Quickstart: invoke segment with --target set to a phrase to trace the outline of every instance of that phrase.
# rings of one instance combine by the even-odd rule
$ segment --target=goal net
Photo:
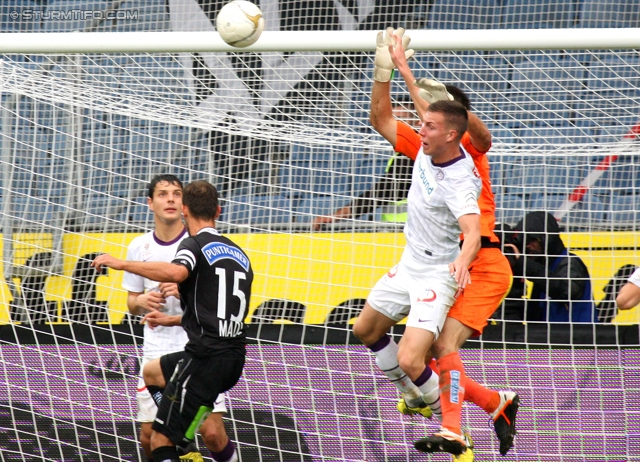
[[[281,39],[281,49],[230,51],[223,47],[151,52],[137,51],[134,32],[164,32],[162,42],[174,50],[179,32],[212,32],[216,12],[224,2],[180,0],[115,2],[52,0],[46,5],[25,0],[3,4],[1,24],[5,32],[23,32],[0,42],[0,184],[2,241],[0,319],[0,445],[4,461],[143,460],[138,438],[135,395],[142,341],[139,319],[128,314],[121,272],[96,273],[89,265],[98,252],[124,258],[130,240],[154,226],[146,201],[146,185],[155,174],[174,173],[185,183],[202,178],[218,186],[224,208],[217,227],[248,251],[256,275],[247,323],[250,340],[244,377],[228,395],[227,431],[245,461],[425,460],[412,443],[437,429],[437,422],[401,416],[395,409],[398,393],[379,371],[371,354],[350,333],[350,325],[376,281],[398,260],[403,250],[402,204],[379,200],[368,213],[313,228],[313,221],[350,203],[382,177],[392,154],[389,146],[368,124],[376,31],[390,25],[404,25],[415,38],[414,74],[458,86],[470,95],[473,110],[492,130],[491,172],[499,222],[513,226],[529,211],[546,210],[558,217],[564,243],[588,264],[600,323],[556,324],[502,320],[499,309],[481,339],[469,342],[461,353],[469,376],[491,388],[516,390],[521,398],[516,444],[508,456],[527,461],[632,460],[640,451],[640,360],[637,309],[618,313],[612,300],[638,261],[636,226],[640,205],[639,161],[640,43],[611,46],[575,46],[569,40],[586,28],[640,27],[634,2],[532,2],[404,1],[392,8],[372,0],[347,7],[337,2],[260,1],[267,25],[265,42]],[[503,460],[485,412],[471,405],[464,408],[463,424],[474,436],[476,460]],[[67,37],[45,33],[93,31],[105,46],[131,38],[121,52],[42,52]],[[406,90],[397,77],[392,84],[392,100],[407,107]],[[497,30],[512,38],[499,46],[479,45]],[[278,31],[309,31],[300,42],[289,42]],[[336,52],[328,35],[345,33],[345,50]],[[470,30],[478,34],[463,47],[453,43]],[[424,30],[438,31],[438,41],[425,45]],[[546,46],[516,45],[537,35]],[[77,34],[77,48],[93,34]],[[553,46],[543,41],[544,35],[558,37]],[[363,36],[372,43],[358,50]]]

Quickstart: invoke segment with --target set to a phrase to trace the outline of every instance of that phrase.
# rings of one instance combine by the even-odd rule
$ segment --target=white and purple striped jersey
[[[182,240],[188,236],[186,229],[179,237],[170,242],[165,242],[158,239],[152,231],[137,237],[129,245],[126,259],[135,261],[168,262],[172,261]],[[181,326],[158,326],[153,329],[145,324],[144,333],[143,355],[147,359],[154,359],[165,354],[183,350],[188,338],[187,334]],[[158,290],[159,283],[135,274],[124,272],[122,287],[130,292],[143,293],[152,290]],[[180,300],[174,297],[168,297],[162,311],[170,315],[183,315]]]
[[[446,163],[434,165],[431,157],[425,154],[421,148],[417,155],[412,175],[412,183],[408,196],[408,216],[404,231],[408,248],[415,257],[427,262],[438,263],[449,263],[454,261],[460,251],[460,229],[458,218],[467,214],[480,214],[477,200],[481,190],[482,184],[471,157],[461,146],[460,156]]]

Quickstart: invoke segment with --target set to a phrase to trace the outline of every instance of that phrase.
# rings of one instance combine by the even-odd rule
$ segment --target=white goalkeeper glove
[[[454,97],[448,93],[444,84],[432,79],[420,78],[414,82],[414,85],[421,89],[419,91],[419,96],[430,104],[442,100],[454,101]]]
[[[380,82],[386,82],[390,81],[392,73],[395,68],[389,50],[389,46],[395,45],[395,41],[393,36],[394,32],[393,27],[388,27],[385,32],[381,31],[378,33],[376,43],[376,51],[374,63],[374,80]],[[405,50],[405,56],[408,61],[413,56],[414,50],[406,48],[410,42],[410,37],[404,35],[406,29],[402,28],[398,28],[395,33],[401,38],[403,47]]]

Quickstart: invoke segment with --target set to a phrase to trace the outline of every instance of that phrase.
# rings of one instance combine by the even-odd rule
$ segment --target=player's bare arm
[[[383,83],[375,81],[373,85],[372,91],[370,111],[370,122],[373,128],[391,144],[394,149],[397,143],[397,133],[396,120],[393,115],[390,94],[390,82]]]
[[[376,52],[374,62],[374,82],[371,97],[370,122],[373,128],[382,136],[395,148],[397,141],[396,120],[393,114],[392,105],[390,95],[390,80],[395,68],[395,65],[390,55],[390,51],[396,46],[396,41],[393,28],[389,27],[384,31],[379,32],[377,36],[376,47]],[[404,33],[404,29],[399,29],[396,33],[400,36],[399,41],[401,47]],[[404,46],[408,45],[409,38],[406,36]],[[412,49],[408,54],[407,59],[413,54]]]
[[[151,329],[153,329],[158,326],[162,326],[171,327],[180,325],[182,316],[176,315],[170,315],[166,313],[159,311],[151,311],[145,315],[141,322],[148,324]]]
[[[188,270],[185,266],[164,262],[145,262],[125,260],[118,259],[108,254],[102,254],[95,258],[91,265],[98,271],[101,271],[103,267],[108,267],[117,270],[121,270],[142,276],[155,281],[170,282],[178,283],[184,281],[188,276]]]
[[[413,102],[420,120],[423,121],[424,114],[429,104],[419,96],[419,88],[414,85],[415,79],[408,62],[407,54],[413,56],[413,50],[405,50],[408,43],[407,37],[399,33],[405,31],[400,28],[394,35],[394,45],[389,47],[390,56],[395,66],[405,83]]]
[[[469,266],[474,259],[481,246],[480,223],[480,214],[467,214],[461,216],[458,220],[461,230],[464,235],[464,240],[461,248],[461,252],[454,262],[450,264],[450,270],[456,281],[460,289],[464,289],[471,281],[469,271]]]
[[[479,152],[486,152],[491,148],[492,140],[490,131],[480,118],[470,111],[468,111],[468,127],[467,131],[470,137],[471,143]]]
[[[127,305],[131,314],[136,315],[146,315],[149,311],[158,310],[163,306],[166,301],[166,299],[160,291],[149,291],[145,293],[129,292],[127,298]]]
[[[616,298],[616,303],[619,309],[625,310],[630,309],[634,307],[640,303],[640,287],[630,282],[626,282],[620,290]]]

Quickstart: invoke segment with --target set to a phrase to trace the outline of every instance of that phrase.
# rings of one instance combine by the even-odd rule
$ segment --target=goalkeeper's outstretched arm
[[[374,82],[371,95],[370,122],[373,128],[389,142],[395,149],[397,142],[397,128],[390,96],[390,81],[396,68],[391,56],[396,53],[396,49],[401,49],[405,61],[412,56],[414,50],[405,50],[411,38],[404,35],[404,29],[400,28],[395,31],[390,27],[383,31],[379,32],[377,36],[374,66]]]
[[[440,100],[457,100],[467,107],[469,118],[468,132],[474,147],[481,152],[487,152],[491,146],[491,136],[490,132],[484,123],[470,109],[468,98],[464,97],[465,101],[461,101],[449,92],[447,86],[433,79],[425,78],[420,78],[416,80],[409,66],[405,51],[403,47],[404,42],[397,36],[395,38],[396,43],[394,47],[389,48],[391,59],[404,81],[415,106],[418,115],[422,122],[427,108],[430,104]],[[458,93],[463,91],[456,88]]]

